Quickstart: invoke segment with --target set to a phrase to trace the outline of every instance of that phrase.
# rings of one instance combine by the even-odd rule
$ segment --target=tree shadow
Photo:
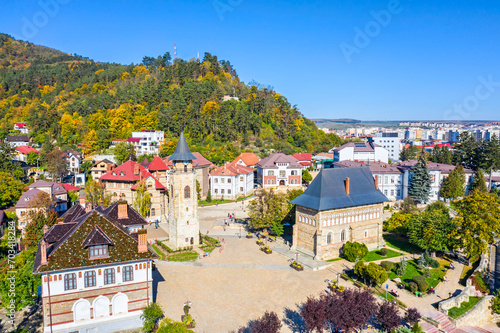
[[[301,306],[297,305],[297,310],[294,310],[289,308],[285,308],[284,311],[284,317],[282,321],[284,324],[288,326],[290,330],[294,333],[307,333],[307,330],[305,329],[304,322],[300,313],[300,307]]]

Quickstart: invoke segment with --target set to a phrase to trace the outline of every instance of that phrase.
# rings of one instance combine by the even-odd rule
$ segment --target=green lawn
[[[382,256],[380,250],[376,250],[368,252],[366,256],[362,258],[363,261],[368,262],[374,261],[391,258],[401,256],[401,253],[399,253],[388,248],[388,252],[386,256]]]
[[[390,279],[400,278],[407,288],[410,281],[411,282],[413,277],[419,275],[423,275],[423,271],[420,270],[416,261],[414,260],[408,260],[406,270],[404,276],[400,277],[394,272],[392,271],[388,273]],[[429,284],[429,286],[435,288],[445,275],[444,266],[445,260],[438,260],[441,265],[439,268],[433,269],[430,270],[431,276],[425,279]]]
[[[211,253],[215,248],[215,246],[205,245],[201,246],[198,248],[200,249],[204,252],[209,252]]]
[[[333,262],[343,260],[343,258],[335,258],[331,259],[325,261],[327,262]]]
[[[168,260],[171,261],[176,261],[180,262],[187,261],[193,261],[197,259],[198,257],[198,253],[196,252],[184,252],[186,253],[181,253],[175,254],[168,256]]]
[[[212,199],[210,203],[209,203],[205,200],[199,200],[198,203],[199,206],[203,205],[204,206],[208,206],[217,204],[228,203],[234,202],[234,200],[226,200],[216,199]],[[253,194],[246,197],[241,197],[237,198],[237,201],[240,202],[253,196]]]
[[[388,246],[395,249],[409,253],[413,254],[416,253],[420,253],[424,252],[421,248],[415,245],[410,243],[408,239],[402,236],[391,234],[384,234],[383,237]]]
[[[469,310],[476,304],[480,301],[481,297],[471,297],[473,296],[469,297],[469,302],[465,302],[461,303],[460,307],[454,307],[450,309],[449,308],[448,315],[453,318],[458,318]]]
[[[164,259],[164,255],[165,256],[161,250],[155,245],[157,244],[151,244],[151,245],[153,249],[158,255],[161,259]]]

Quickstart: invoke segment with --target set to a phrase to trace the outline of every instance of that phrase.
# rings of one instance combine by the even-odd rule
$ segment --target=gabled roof
[[[148,172],[146,173],[145,171],[143,178],[136,184],[131,187],[132,190],[135,190],[146,181],[149,179],[153,179],[155,184],[155,189],[160,190],[166,190],[165,186],[159,181],[151,174]]]
[[[226,164],[211,171],[210,170],[210,175],[213,176],[219,175],[222,176],[236,176],[242,174],[246,174],[253,173],[254,169],[251,168],[246,166],[241,165],[233,161],[234,162],[228,163]]]
[[[200,167],[209,166],[213,166],[213,163],[211,162],[203,156],[198,152],[193,152],[192,155],[196,158],[192,161],[193,167]],[[171,157],[169,156],[168,156],[162,160],[169,166],[169,167],[173,165],[173,164],[172,160],[168,159]]]
[[[56,183],[63,186],[66,191],[80,191],[81,189],[73,185],[65,183]]]
[[[247,166],[253,166],[258,163],[260,159],[252,152],[243,152],[245,153],[241,153],[238,157],[237,156],[233,162],[237,162],[240,160],[242,160],[245,164]]]
[[[455,165],[452,165],[432,162],[428,161],[427,164],[429,171],[439,171],[447,174],[448,173],[455,169]],[[408,161],[403,161],[396,164],[399,168],[407,170],[412,168],[416,165],[418,161],[416,160],[406,160]],[[473,174],[474,172],[473,170],[464,168],[464,172],[468,174]]]
[[[387,163],[371,161],[368,162],[360,161],[344,160],[338,162],[332,163],[337,167],[345,168],[356,167],[368,167],[372,173],[380,173],[397,174],[401,174],[401,170],[395,165],[391,165]]]
[[[15,123],[15,124],[18,128],[22,128],[21,129],[25,127],[26,124],[24,123]]]
[[[141,165],[136,162],[129,160],[112,170],[112,171],[108,172],[100,177],[100,180],[109,180],[124,181],[135,182],[140,179],[141,172],[147,170]],[[139,174],[134,174],[134,169],[137,164],[139,170]]]
[[[380,191],[375,188],[374,178],[368,167],[363,167],[359,168],[344,168],[322,169],[303,194],[291,201],[297,205],[321,211],[382,203],[389,200]],[[346,194],[346,178],[349,178],[349,182],[350,194]]]
[[[23,154],[27,155],[31,152],[38,153],[40,152],[36,149],[30,146],[20,146],[16,147],[16,150]]]
[[[11,142],[29,142],[29,137],[27,136],[19,136],[9,135],[11,136],[6,136],[5,140]]]
[[[75,204],[63,214],[60,218],[64,224],[75,220],[86,213],[85,209],[79,204]]]
[[[157,156],[156,155],[148,166],[148,170],[151,171],[165,171],[169,169],[167,165],[160,157]]]
[[[257,163],[256,162],[256,166],[261,168],[264,169],[274,168],[274,169],[278,168],[275,163],[286,163],[290,164],[286,167],[290,169],[293,168],[297,168],[301,169],[302,167],[299,162],[295,157],[279,152],[275,153],[274,153],[267,157]]]
[[[32,189],[34,188],[38,188],[51,187],[52,194],[54,195],[67,193],[67,191],[64,185],[60,183],[53,182],[44,180],[38,180],[36,181],[30,185],[28,187]]]
[[[65,150],[67,151],[62,151],[62,153],[65,157],[69,157],[71,155],[75,156],[77,159],[81,159],[81,155],[78,151],[74,150]]]
[[[102,214],[111,221],[117,224],[124,226],[130,226],[147,225],[148,223],[138,212],[129,205],[127,205],[127,218],[123,219],[118,219],[118,208],[119,202],[116,202],[111,205],[102,211]]]
[[[41,193],[46,193],[42,191],[34,188],[35,189],[30,189],[22,194],[17,203],[15,207],[16,208],[27,208],[31,207],[31,203],[33,199],[34,199]]]
[[[196,157],[191,153],[186,140],[183,132],[181,132],[180,137],[175,150],[173,154],[168,158],[171,161],[192,161],[196,159]]]
[[[310,162],[312,157],[312,154],[310,153],[296,153],[292,155],[294,157],[301,162]]]
[[[141,138],[138,138],[132,137],[130,138],[129,138],[125,141],[130,142],[140,142]]]
[[[85,248],[89,246],[98,245],[113,245],[113,243],[111,239],[104,233],[100,227],[96,225],[90,232],[85,240],[83,241],[82,246]]]

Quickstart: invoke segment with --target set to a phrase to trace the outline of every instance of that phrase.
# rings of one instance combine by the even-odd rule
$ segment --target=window
[[[86,271],[84,275],[84,284],[85,288],[89,287],[93,287],[96,286],[96,275],[95,271]]]
[[[292,170],[291,173],[291,175],[297,175],[297,171],[296,170]]]
[[[218,178],[214,178],[214,183],[218,183]]]
[[[77,288],[76,283],[76,274],[74,273],[64,274],[64,286],[65,290],[72,290]]]
[[[190,197],[190,187],[188,186],[187,185],[184,189],[184,197],[185,199],[189,199]]]
[[[394,196],[394,191],[392,188],[390,194],[392,196]]]
[[[218,192],[218,189],[215,189],[215,194],[219,193]]]
[[[367,238],[368,236],[368,232],[366,229],[364,232],[364,238]]]
[[[225,181],[225,179],[223,178],[221,178],[221,183],[224,183]]]
[[[275,171],[272,170],[268,171],[268,176],[274,176],[274,172]]]
[[[155,216],[155,208],[151,208],[150,214],[151,216]]]
[[[104,258],[109,257],[108,246],[109,245],[95,245],[89,247],[89,258],[91,259],[100,258]]]
[[[226,193],[231,194],[231,189],[228,189],[228,192]]]
[[[124,282],[133,281],[133,267],[132,265],[128,265],[123,267],[122,275],[122,279]]]
[[[227,183],[231,183],[231,178],[228,178]]]
[[[384,190],[384,195],[388,196],[386,195],[388,195],[388,191],[386,190]]]
[[[114,268],[109,268],[104,270],[104,284],[111,284],[115,283],[115,272]]]
[[[327,239],[327,244],[331,244],[332,242],[332,232],[330,232],[329,234],[328,232]]]
[[[285,170],[281,170],[279,173],[280,178],[281,177],[285,177],[286,173],[286,171]]]
[[[240,187],[240,192],[243,192],[244,190],[244,188],[242,187]]]
[[[221,189],[221,194],[224,194],[225,192],[225,190],[223,189]]]
[[[240,176],[240,182],[243,182],[244,181],[244,177],[242,176]]]
[[[344,242],[346,237],[345,230],[342,230],[341,232],[340,239],[341,237],[341,242]]]

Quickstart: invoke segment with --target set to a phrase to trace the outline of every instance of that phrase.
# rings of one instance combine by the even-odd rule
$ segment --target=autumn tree
[[[409,324],[412,325],[417,322],[421,318],[421,314],[419,312],[416,308],[408,308],[406,313],[404,317],[404,321]]]
[[[301,315],[304,321],[305,329],[309,332],[315,332],[322,333],[324,330],[327,322],[326,315],[326,302],[322,299],[317,299],[313,297],[308,297],[301,310]]]
[[[500,206],[496,199],[494,194],[488,193],[482,193],[478,191],[473,191],[470,195],[455,203],[455,209],[457,213],[457,217],[453,221],[457,226],[451,235],[455,237],[460,241],[462,247],[471,261],[476,261],[486,250],[488,244],[495,242],[495,236],[500,233]]]
[[[443,198],[454,198],[463,197],[465,193],[465,173],[463,167],[458,163],[455,168],[451,171],[446,179],[445,178],[441,187],[440,194]]]
[[[394,303],[390,302],[383,302],[380,306],[375,318],[380,324],[385,332],[390,332],[397,328],[401,326],[401,318],[398,313],[398,309]]]
[[[45,225],[49,228],[56,224],[58,216],[56,212],[52,208],[48,212],[44,211],[39,211],[31,217],[30,222],[26,226],[24,230],[23,243],[29,248],[35,248],[38,244],[43,235],[44,231],[43,229]]]
[[[98,150],[99,146],[99,139],[96,131],[94,130],[90,130],[85,137],[83,141],[83,146],[84,146],[83,150],[85,154],[91,154]]]
[[[106,191],[105,185],[98,180],[94,181],[87,181],[84,189],[85,197],[86,202],[90,203],[94,207],[101,205],[105,207],[110,206],[112,199],[111,194]]]
[[[254,199],[249,204],[248,209],[249,207],[250,226],[255,229],[259,229],[271,227],[279,237],[283,231],[283,224],[284,220],[290,212],[291,198],[294,194],[286,193],[278,193],[271,189],[269,191],[265,190],[261,190],[256,193]]]
[[[13,177],[11,173],[5,172],[0,172],[0,207],[7,207],[11,205],[15,204],[22,194],[25,188],[25,184],[21,181]]]
[[[139,181],[138,186],[135,190],[135,194],[134,207],[141,215],[141,216],[146,217],[148,216],[151,208],[151,195],[147,190],[146,184],[144,182],[140,183]]]
[[[115,158],[118,163],[118,164],[122,164],[127,161],[130,160],[134,160],[136,159],[136,155],[135,148],[132,144],[128,143],[119,143],[114,147],[114,152]]]
[[[67,173],[67,167],[68,167],[67,163],[63,158],[63,153],[57,147],[47,154],[47,170],[51,173],[54,180],[59,179],[61,179],[63,175]]]
[[[266,311],[262,317],[253,322],[250,326],[250,333],[277,333],[281,330],[282,325],[281,321],[275,312],[270,312]]]

